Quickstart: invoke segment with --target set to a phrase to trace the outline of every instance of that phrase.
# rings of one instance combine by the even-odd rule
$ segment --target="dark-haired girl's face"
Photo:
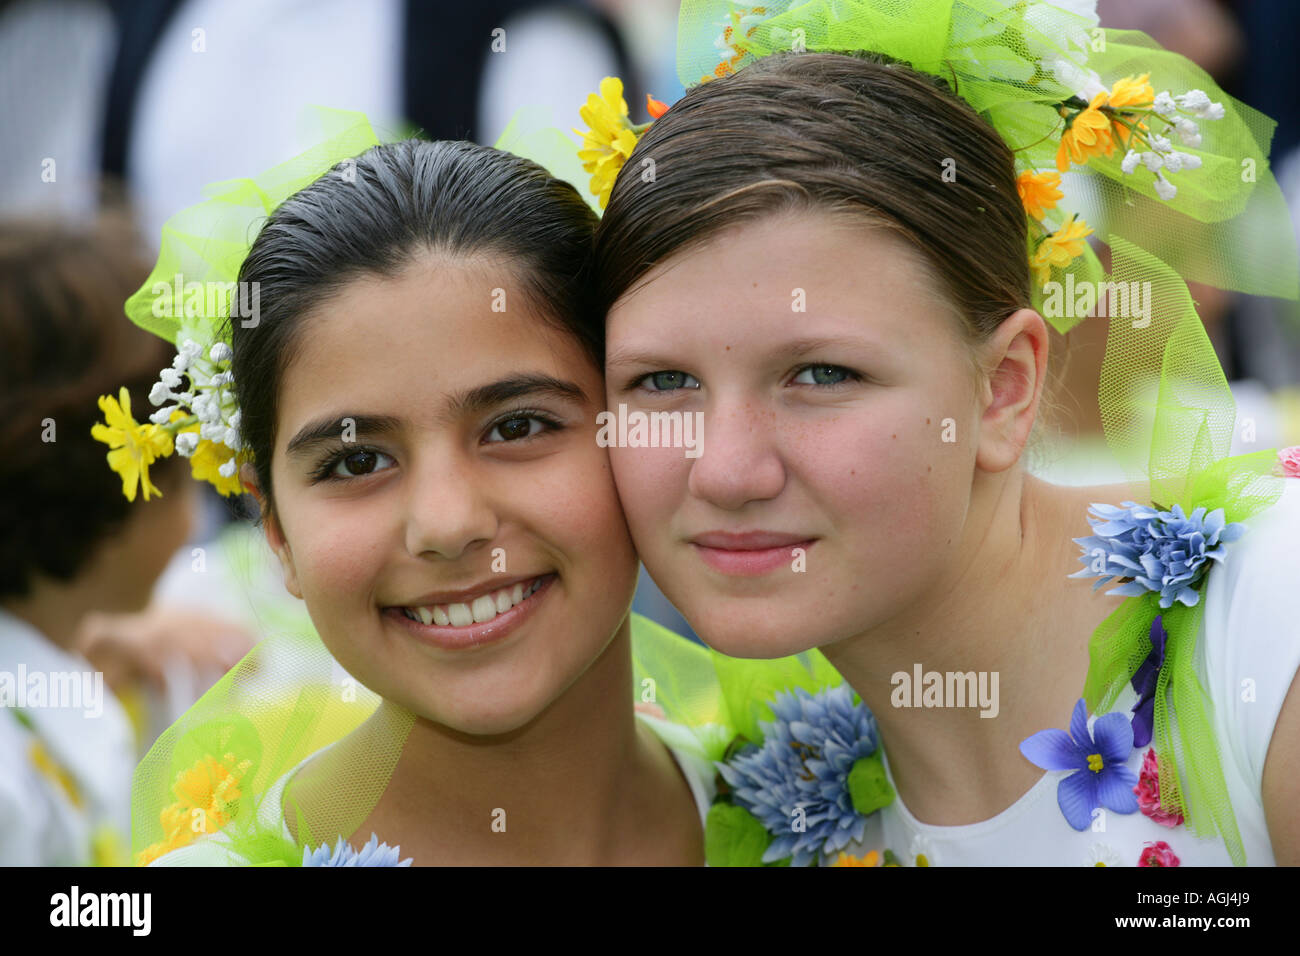
[[[973,548],[967,523],[976,459],[992,447],[981,423],[984,403],[953,311],[909,247],[886,232],[823,216],[791,215],[734,228],[659,266],[614,305],[608,317],[606,379],[609,406],[633,413],[703,413],[702,455],[688,458],[680,448],[617,447],[610,450],[618,488],[642,561],[666,595],[710,645],[737,657],[776,657],[834,643],[894,618],[956,575]]]
[[[535,314],[511,268],[489,260],[451,261],[429,255],[394,278],[358,278],[302,320],[299,344],[280,384],[277,435],[271,465],[277,520],[267,522],[268,536],[282,559],[287,587],[303,599],[325,644],[346,669],[372,690],[434,722],[474,735],[509,732],[535,717],[587,671],[626,624],[638,564],[618,503],[605,448],[597,445],[595,418],[603,403],[603,378],[577,343]]]

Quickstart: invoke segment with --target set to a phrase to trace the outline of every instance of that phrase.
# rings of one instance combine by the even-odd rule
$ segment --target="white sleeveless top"
[[[1213,709],[1213,722],[1228,792],[1249,865],[1275,865],[1261,798],[1261,780],[1273,729],[1300,664],[1300,611],[1295,598],[1300,586],[1300,479],[1285,479],[1283,496],[1274,506],[1245,521],[1249,531],[1227,547],[1224,561],[1210,571],[1202,599],[1206,602],[1196,653],[1198,672]],[[1137,865],[1145,845],[1163,840],[1182,866],[1232,866],[1222,838],[1197,838],[1183,825],[1168,828],[1139,811],[1127,815],[1105,810],[1088,830],[1074,831],[1056,802],[1058,783],[1069,771],[1048,772],[1014,804],[986,821],[960,826],[934,826],[917,821],[899,798],[874,815],[865,845],[889,848],[904,865],[915,865],[918,854],[935,866],[1012,866]],[[1130,683],[1111,710],[1128,714],[1138,698]],[[1148,747],[1134,748],[1127,765],[1138,776]],[[1060,727],[1068,727],[1069,713],[1062,713]]]

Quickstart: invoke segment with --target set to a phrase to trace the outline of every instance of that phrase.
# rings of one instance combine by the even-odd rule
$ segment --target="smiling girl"
[[[172,441],[194,461],[222,462],[216,480],[239,478],[256,497],[288,590],[304,601],[328,655],[311,641],[267,640],[156,744],[136,775],[135,839],[142,863],[183,864],[350,861],[369,834],[376,836],[363,861],[420,864],[693,864],[703,862],[702,823],[713,781],[709,764],[663,721],[634,715],[631,604],[638,566],[594,423],[603,402],[600,337],[582,278],[596,219],[573,188],[519,156],[466,143],[408,141],[374,147],[331,170],[335,161],[358,151],[355,134],[258,180],[236,182],[208,208],[225,212],[275,207],[238,265],[238,290],[256,290],[257,314],[235,314],[212,342],[187,327],[175,332],[190,391],[167,369],[151,397],[163,405],[139,443]],[[203,240],[166,246],[154,278],[172,279],[178,249],[220,250],[217,217],[195,214],[172,225]],[[134,316],[158,316],[148,282],[127,309]],[[683,643],[638,621],[639,641]]]
[[[597,235],[596,284],[607,319],[607,402],[641,412],[704,413],[704,455],[691,459],[675,449],[612,449],[613,468],[634,540],[651,576],[709,646],[736,657],[774,658],[819,647],[876,715],[897,799],[877,814],[877,845],[912,863],[1152,865],[1299,862],[1300,638],[1288,600],[1297,581],[1289,544],[1300,534],[1300,486],[1269,475],[1273,452],[1223,464],[1233,417],[1218,397],[1222,378],[1178,275],[1127,240],[1139,240],[1173,263],[1238,262],[1191,202],[1174,202],[1170,179],[1195,189],[1200,157],[1176,152],[1155,133],[1202,116],[1206,165],[1238,148],[1210,128],[1225,110],[1206,95],[1155,93],[1198,71],[1131,35],[1111,35],[1108,56],[1089,59],[1064,41],[1053,66],[1044,22],[1066,37],[1090,24],[1043,4],[936,3],[780,4],[733,15],[720,42],[724,62],[648,128],[615,185]],[[1112,442],[1150,462],[1149,483],[1081,489],[1055,486],[1028,475],[1020,462],[1043,402],[1051,338],[1039,309],[1050,281],[1105,277],[1085,247],[1081,219],[1042,220],[1063,195],[1032,162],[1046,150],[1061,171],[1116,152],[1086,191],[1111,229],[1115,278],[1150,281],[1158,300],[1153,326],[1115,316],[1102,400]],[[680,37],[727,17],[726,4],[684,4]],[[1243,267],[1231,280],[1294,297],[1294,252],[1278,286]],[[789,53],[794,36],[825,49],[905,54],[917,69],[878,54]],[[981,708],[968,677],[1000,677],[1000,701]],[[1120,578],[1123,605],[1069,578]],[[1101,83],[1095,71],[1120,63],[1153,73]],[[683,78],[697,77],[705,55],[682,48]],[[780,815],[748,802],[779,844]],[[1224,127],[1240,133],[1247,108],[1233,103]],[[1119,162],[1126,142],[1147,168]],[[1034,84],[1008,78],[1034,65]],[[1213,186],[1232,196],[1231,175]]]

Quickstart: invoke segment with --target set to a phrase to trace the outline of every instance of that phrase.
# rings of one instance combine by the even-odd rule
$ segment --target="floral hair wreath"
[[[1084,253],[1084,238],[1093,233],[1078,213],[1056,209],[1063,197],[1061,175],[1074,165],[1085,166],[1092,157],[1111,157],[1119,144],[1125,151],[1120,167],[1126,177],[1143,168],[1152,174],[1151,188],[1161,201],[1174,200],[1179,190],[1167,175],[1201,168],[1202,157],[1174,148],[1172,136],[1189,149],[1200,146],[1203,138],[1196,120],[1220,120],[1226,115],[1223,103],[1213,102],[1203,90],[1193,89],[1177,95],[1166,89],[1157,94],[1147,73],[1118,78],[1108,90],[1095,73],[1080,74],[1078,67],[1057,60],[1061,81],[1083,78],[1080,91],[1052,104],[1063,121],[1051,134],[1056,143],[1055,171],[1025,168],[1017,174],[1016,186],[1030,224],[1030,264],[1040,285],[1050,280],[1053,268],[1062,269]],[[632,124],[619,77],[605,77],[597,94],[590,94],[579,114],[589,129],[573,131],[584,139],[579,155],[601,209],[607,205],[616,177],[650,123]],[[719,64],[700,83],[735,73],[740,66],[754,57],[753,39],[766,19],[780,12],[789,13],[801,5],[796,1],[783,12],[776,6],[730,7],[714,45],[719,51]],[[647,94],[647,110],[653,123],[670,108]],[[1041,63],[1044,76],[1051,75],[1050,64]],[[726,3],[695,5],[726,7]]]

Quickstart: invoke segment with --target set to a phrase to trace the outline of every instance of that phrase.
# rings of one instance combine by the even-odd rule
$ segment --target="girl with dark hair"
[[[827,859],[822,837],[789,838],[800,816],[827,815],[842,827],[873,818],[863,843],[909,864],[1153,865],[1299,862],[1300,636],[1289,602],[1297,580],[1290,544],[1300,532],[1296,449],[1224,459],[1233,427],[1231,399],[1178,273],[1223,286],[1295,297],[1295,247],[1267,221],[1251,227],[1277,238],[1267,268],[1234,251],[1227,229],[1251,192],[1266,206],[1276,191],[1257,146],[1268,120],[1218,94],[1207,76],[1139,35],[1117,34],[1056,6],[973,0],[883,0],[873,3],[782,3],[746,11],[710,2],[683,4],[679,70],[695,86],[643,133],[613,188],[596,238],[595,287],[606,321],[607,404],[626,415],[702,415],[703,453],[615,446],[610,457],[633,538],[650,574],[707,644],[731,656],[769,658],[820,648],[879,721],[885,771],[872,800],[846,764],[825,768],[835,737],[808,735],[809,718],[785,715],[724,763],[727,814],[763,837],[760,854],[733,846],[735,862]],[[1034,479],[1020,464],[1047,390],[1050,345],[1109,295],[1111,334],[1100,397],[1110,443],[1135,470],[1132,485],[1069,489]],[[854,806],[822,808],[814,791],[846,777]],[[1083,240],[1093,229],[1112,246],[1109,276]],[[1062,288],[1105,292],[1062,314]],[[1069,577],[1119,583],[1120,604]],[[1238,180],[1243,155],[1260,179]]]
[[[251,490],[289,591],[304,600],[320,639],[268,638],[165,734],[138,769],[133,800],[137,860],[169,865],[282,861],[290,864],[695,863],[703,861],[702,823],[713,781],[708,763],[671,724],[633,710],[633,632],[641,655],[678,639],[628,615],[638,567],[594,424],[603,400],[601,326],[591,309],[585,274],[596,218],[574,189],[525,158],[463,142],[374,143],[369,127],[356,125],[312,153],[172,219],[156,272],[127,307],[133,318],[176,340],[180,353],[150,394],[159,411],[136,433],[139,446],[170,441],[217,485]],[[237,244],[262,209],[273,209],[246,251]],[[177,292],[198,313],[177,315]]]

